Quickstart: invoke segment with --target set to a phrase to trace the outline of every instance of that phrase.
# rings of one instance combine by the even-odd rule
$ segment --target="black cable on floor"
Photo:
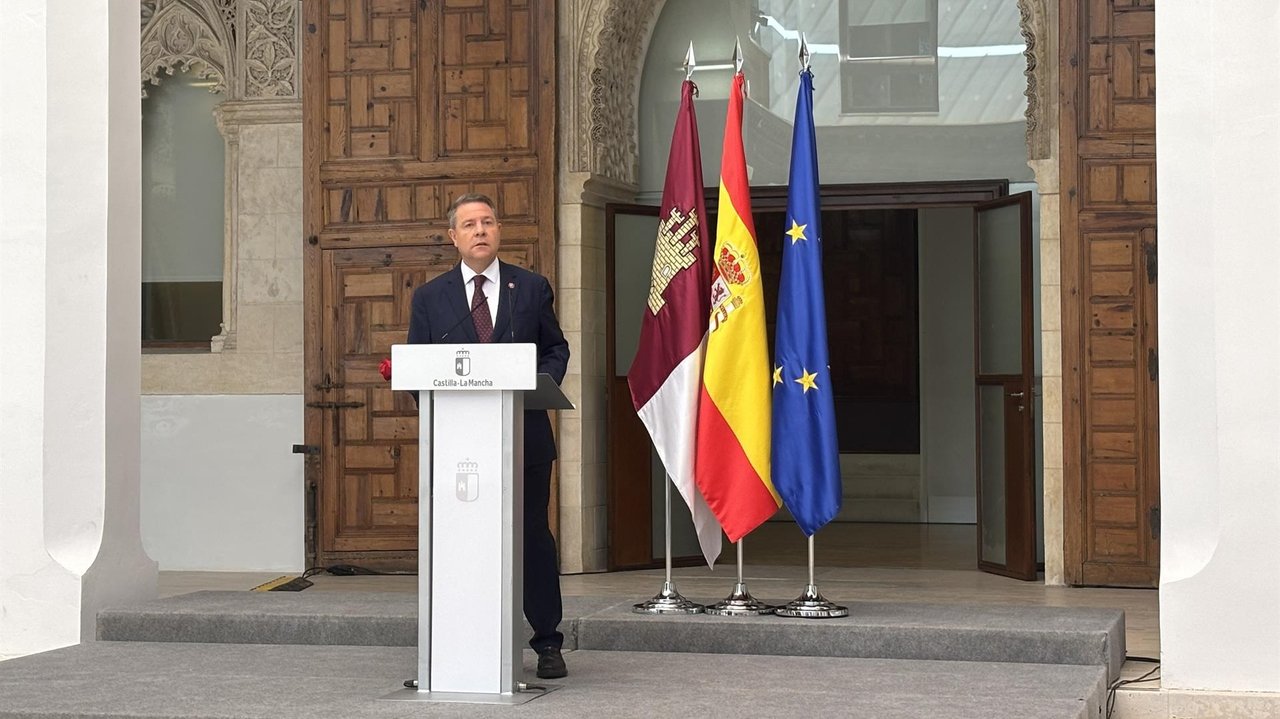
[[[320,567],[314,568],[316,572],[322,571],[334,576],[417,576],[417,571],[382,571],[349,564],[336,564],[326,567]],[[313,570],[307,570],[309,573]]]
[[[1118,680],[1109,687],[1106,708],[1106,715],[1107,719],[1111,719],[1114,711],[1117,690],[1122,686],[1160,680],[1160,676],[1157,673],[1161,670],[1158,665],[1158,661],[1143,657],[1126,657],[1127,660],[1153,662],[1157,663],[1157,665],[1144,674],[1134,679],[1123,680]]]

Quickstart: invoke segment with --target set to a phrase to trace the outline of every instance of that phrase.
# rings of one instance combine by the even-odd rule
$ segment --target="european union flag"
[[[773,376],[772,471],[774,485],[804,533],[810,537],[835,516],[841,505],[841,482],[825,318],[818,172],[812,106],[812,73],[806,68],[800,76],[790,169],[790,186],[782,257]]]

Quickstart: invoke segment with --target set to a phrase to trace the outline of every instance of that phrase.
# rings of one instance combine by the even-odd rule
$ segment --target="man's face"
[[[455,215],[455,226],[449,230],[450,239],[458,250],[463,261],[472,269],[478,272],[488,267],[497,255],[500,245],[500,224],[497,220],[493,210],[484,202],[469,202],[457,207]]]

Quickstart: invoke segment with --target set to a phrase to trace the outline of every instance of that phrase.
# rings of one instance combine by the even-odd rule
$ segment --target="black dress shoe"
[[[536,676],[542,679],[553,679],[567,677],[567,667],[560,650],[556,648],[550,648],[539,653],[537,665]]]

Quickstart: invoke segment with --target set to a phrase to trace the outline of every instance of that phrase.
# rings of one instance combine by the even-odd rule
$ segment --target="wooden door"
[[[1064,537],[1066,578],[1072,584],[1156,587],[1159,577],[1158,370],[1156,316],[1155,0],[1065,0],[1062,4],[1061,126],[1063,364],[1064,368]]]
[[[326,313],[335,319],[322,327],[324,379],[316,389],[325,399],[308,402],[308,410],[320,410],[324,443],[320,517],[320,554],[327,558],[341,556],[346,561],[367,564],[408,557],[416,548],[418,463],[417,410],[410,394],[392,391],[377,369],[382,359],[390,356],[390,345],[404,342],[409,322],[411,298],[415,287],[452,266],[453,258],[442,248],[398,247],[324,251],[323,295]]]
[[[1022,193],[975,206],[974,226],[975,258],[975,318],[974,329],[977,438],[978,567],[982,570],[1026,580],[1036,579],[1036,547],[1033,382],[1034,374],[1032,293],[1035,287],[1032,271],[1031,193]]]
[[[456,252],[447,238],[446,208],[456,195],[479,191],[494,198],[503,227],[503,257],[555,279],[555,1],[547,0],[309,0],[303,4],[305,361],[306,441],[321,453],[311,478],[318,531],[308,550],[322,566],[338,561],[407,569],[415,567],[416,418],[408,397],[393,397],[376,370],[391,344],[406,340],[409,301],[413,288],[456,263]]]

